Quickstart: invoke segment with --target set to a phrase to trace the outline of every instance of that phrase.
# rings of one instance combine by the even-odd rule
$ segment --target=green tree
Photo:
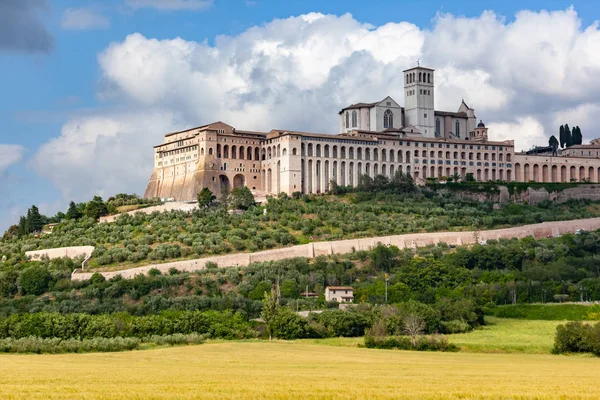
[[[565,133],[565,137],[566,147],[571,147],[569,146],[573,145],[573,140],[571,131],[567,123],[564,127]]]
[[[66,218],[69,219],[75,220],[80,219],[82,215],[74,201],[69,202],[69,206],[66,214]]]
[[[33,266],[23,270],[20,274],[19,279],[19,285],[23,294],[27,294],[38,295],[42,294],[48,290],[49,285],[51,278],[49,271],[44,266]]]
[[[292,279],[290,279],[282,282],[280,289],[281,297],[283,298],[294,299],[298,298],[298,297],[300,293],[296,280]]]
[[[378,243],[376,247],[371,251],[369,255],[372,267],[374,271],[381,271],[390,272],[395,266],[396,268],[398,262],[397,259],[399,253],[399,249],[395,246],[386,246],[380,243]]]
[[[27,219],[27,229],[29,233],[41,231],[44,224],[44,217],[39,213],[39,209],[33,204],[32,207],[28,210]]]
[[[205,187],[198,193],[197,198],[198,203],[199,207],[204,208],[208,207],[213,202],[216,200],[216,196],[207,188]]]
[[[93,200],[87,203],[85,209],[84,214],[89,217],[96,219],[102,216],[107,215],[108,210],[106,205],[100,196],[94,196]]]
[[[553,148],[555,151],[559,146],[559,142],[555,136],[553,134],[549,139],[549,147]]]
[[[27,219],[25,216],[21,216],[19,220],[18,229],[18,235],[21,237],[26,235],[30,232],[28,230]]]
[[[559,129],[559,133],[560,147],[565,148],[566,146],[567,140],[565,134],[565,130],[564,125],[561,125]]]
[[[272,289],[270,293],[266,292],[264,294],[262,305],[261,317],[265,323],[266,332],[269,336],[269,340],[271,340],[273,335],[276,319],[280,309],[280,306],[276,295]]]
[[[253,195],[248,187],[245,186],[241,188],[234,188],[231,193],[230,197],[229,202],[231,208],[236,209],[246,210],[255,204],[255,200]]]
[[[295,313],[287,307],[280,307],[277,311],[273,320],[272,329],[273,336],[279,339],[289,340],[298,339],[305,337],[308,324],[304,318]]]
[[[582,144],[582,136],[580,128],[577,126],[573,128],[572,135],[572,144],[575,145]]]

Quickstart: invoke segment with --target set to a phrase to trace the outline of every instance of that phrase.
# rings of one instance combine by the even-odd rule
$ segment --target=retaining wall
[[[73,247],[69,247],[46,249],[25,252],[25,255],[33,260],[40,260],[44,256],[48,256],[50,259],[66,257],[73,258],[83,255],[84,256],[90,256],[94,250],[94,246],[75,246]]]
[[[595,230],[600,229],[600,218],[550,222],[501,229],[481,231],[446,232],[407,234],[326,242],[318,242],[284,248],[253,253],[242,253],[150,265],[118,271],[99,272],[108,279],[120,274],[124,278],[131,278],[138,274],[146,274],[151,268],[155,268],[166,274],[170,268],[175,268],[180,271],[191,271],[203,269],[208,262],[215,262],[219,267],[238,266],[246,266],[254,262],[275,261],[288,258],[301,257],[313,258],[322,255],[340,254],[349,253],[355,250],[367,250],[381,243],[387,245],[394,245],[400,248],[412,248],[421,247],[431,244],[443,243],[461,245],[474,243],[481,240],[520,238],[531,236],[537,238],[543,238],[568,233],[575,233],[578,229],[589,230]],[[93,272],[82,272],[77,270],[72,273],[72,280],[87,280],[92,276]]]

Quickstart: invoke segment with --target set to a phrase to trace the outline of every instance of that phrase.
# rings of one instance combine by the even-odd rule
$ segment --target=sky
[[[268,131],[272,128],[337,134],[339,109],[351,103],[377,101],[389,95],[403,105],[402,70],[419,64],[436,70],[435,108],[455,112],[462,99],[475,110],[477,117],[485,122],[492,140],[514,139],[518,150],[546,144],[561,124],[579,125],[585,142],[598,136],[593,120],[600,110],[600,30],[596,16],[600,15],[600,1],[520,1],[422,0],[418,1],[208,0],[0,0],[0,231],[15,223],[33,203],[49,216],[66,209],[69,201],[87,201],[97,194],[106,198],[120,192],[142,194],[153,168],[153,145],[160,143],[165,133],[221,120],[237,128]]]

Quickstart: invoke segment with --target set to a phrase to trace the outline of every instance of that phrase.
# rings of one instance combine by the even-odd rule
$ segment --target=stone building
[[[471,174],[477,180],[561,182],[590,180],[597,183],[600,178],[600,142],[594,141],[588,145],[573,146],[557,156],[515,153],[513,141],[492,141],[488,139],[488,130],[482,122],[477,123],[475,111],[462,101],[456,112],[434,111],[434,70],[420,66],[404,71],[404,107],[389,96],[378,102],[353,104],[339,111],[340,132],[336,134],[322,134],[283,130],[260,132],[239,130],[221,121],[165,135],[164,142],[154,147],[154,168],[144,196],[170,198],[181,201],[193,201],[204,186],[218,195],[224,190],[245,186],[257,193],[276,195],[281,192],[323,193],[328,190],[331,180],[340,185],[357,185],[359,176],[365,174],[373,177],[380,174],[391,177],[397,172],[409,173],[416,180]]]

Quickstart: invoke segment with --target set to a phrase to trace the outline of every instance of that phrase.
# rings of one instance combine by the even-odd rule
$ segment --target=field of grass
[[[567,304],[548,303],[544,304],[525,304],[498,306],[490,310],[489,313],[494,316],[504,318],[512,318],[532,320],[595,320],[600,318],[600,305],[594,304]]]
[[[282,399],[376,399],[384,398],[405,399],[510,399],[586,399],[597,398],[597,378],[600,374],[600,363],[597,358],[542,355],[448,353],[427,353],[313,345],[285,342],[219,342],[204,345],[107,354],[43,355],[0,355],[0,399],[56,399],[61,398],[96,399],[224,399],[257,398]]]
[[[508,319],[486,317],[486,326],[468,333],[448,335],[449,341],[459,346],[461,351],[470,352],[497,353],[520,353],[549,354],[553,346],[556,328],[562,321],[543,321]]]
[[[499,318],[486,316],[485,320],[487,325],[471,332],[463,334],[447,335],[448,340],[460,347],[460,352],[481,353],[516,353],[539,354],[550,354],[554,341],[556,327],[562,321],[537,321]],[[314,339],[297,340],[298,343],[348,347],[361,347],[364,343],[364,338],[342,338]]]

